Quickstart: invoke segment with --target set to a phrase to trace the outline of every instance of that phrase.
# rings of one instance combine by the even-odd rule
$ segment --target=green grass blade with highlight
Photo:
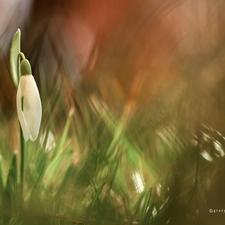
[[[68,116],[63,132],[61,137],[60,142],[57,148],[57,151],[55,152],[58,152],[62,150],[64,148],[65,144],[68,140],[68,135],[69,129],[72,121],[73,113],[74,115],[74,111],[75,110],[71,109]]]
[[[63,131],[62,138],[61,136],[60,142],[57,148],[56,149],[56,154],[54,158],[50,163],[46,169],[44,174],[44,178],[46,176],[48,177],[46,183],[45,182],[45,187],[48,187],[49,185],[52,181],[55,175],[57,170],[58,170],[60,163],[62,160],[64,149],[65,145],[68,140],[68,134],[70,126],[72,119],[72,117],[73,113],[71,112],[70,111],[69,115],[68,119],[67,119],[65,127]]]
[[[45,167],[45,164],[43,164],[41,168],[41,170],[38,177],[37,182],[34,187],[36,188],[38,185],[40,181],[43,176]]]
[[[142,212],[141,216],[141,220],[140,225],[144,225],[146,224],[146,220],[148,220],[149,215],[150,201],[152,193],[152,188],[150,188],[145,197],[143,208],[141,211]]]
[[[100,194],[101,194],[102,190],[106,183],[105,181],[98,189],[96,192],[95,196],[93,198],[91,203],[89,207],[89,211],[88,209],[86,219],[85,225],[87,225],[90,217],[95,205],[96,205],[96,203]]]

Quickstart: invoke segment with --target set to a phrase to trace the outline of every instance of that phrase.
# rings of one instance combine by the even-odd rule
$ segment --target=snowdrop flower
[[[42,112],[42,106],[38,89],[35,81],[33,76],[31,72],[31,68],[28,60],[22,60],[21,65],[21,73],[22,75],[19,82],[16,99],[17,103],[17,111],[19,120],[22,130],[25,141],[32,140],[30,141],[34,141],[36,140],[38,135],[41,122]]]

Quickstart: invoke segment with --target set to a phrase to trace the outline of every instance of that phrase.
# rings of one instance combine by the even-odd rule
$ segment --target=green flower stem
[[[23,59],[21,60],[26,60],[26,59],[25,55],[21,52],[19,52],[19,56]]]
[[[21,125],[20,126],[20,155],[21,159],[20,164],[20,178],[21,194],[21,200],[23,201],[24,184],[24,173],[25,157],[25,143],[22,130]],[[26,59],[25,55],[21,52],[19,52],[18,57],[20,57],[23,59],[21,60],[26,60]],[[18,72],[19,75],[20,73],[20,72],[19,70]],[[21,68],[20,67],[20,65],[19,68],[18,70]],[[19,61],[20,63],[20,60]]]
[[[21,157],[20,168],[20,178],[21,194],[21,198],[23,201],[23,197],[24,183],[24,172],[25,156],[25,143],[22,130],[21,125],[20,128],[20,154],[21,152],[20,157]]]

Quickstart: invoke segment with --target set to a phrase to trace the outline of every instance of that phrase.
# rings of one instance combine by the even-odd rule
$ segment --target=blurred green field
[[[16,91],[9,73],[8,55],[3,55],[0,64],[3,68],[0,89],[0,225],[162,225],[224,225],[225,217],[225,112],[225,76],[224,31],[219,31],[223,24],[223,13],[217,15],[222,17],[218,27],[217,37],[207,29],[214,25],[206,23],[204,28],[207,32],[198,33],[198,25],[194,26],[194,39],[179,46],[180,40],[165,37],[173,27],[173,22],[166,30],[161,21],[157,10],[149,17],[152,7],[145,11],[145,5],[139,4],[140,8],[131,13],[106,43],[100,39],[94,43],[87,63],[84,67],[74,68],[79,65],[70,56],[74,49],[64,49],[61,45],[61,39],[52,35],[44,25],[40,32],[33,21],[24,33],[28,36],[22,41],[23,49],[31,63],[34,77],[38,84],[43,109],[41,126],[38,138],[35,142],[25,142],[21,137],[21,132],[16,111]],[[34,27],[33,36],[28,32]],[[208,31],[210,36],[204,36]],[[158,31],[158,25],[162,26]]]
[[[224,137],[222,132],[215,129],[205,122],[204,117],[207,113],[194,107],[198,99],[184,94],[176,94],[179,89],[174,88],[172,92],[159,96],[148,106],[134,110],[129,103],[119,110],[107,104],[96,95],[88,96],[78,89],[73,89],[65,76],[61,75],[56,78],[55,87],[50,90],[42,84],[40,90],[43,107],[43,116],[39,138],[34,142],[29,141],[25,143],[24,185],[22,194],[20,175],[20,148],[18,119],[16,115],[9,121],[1,112],[0,159],[0,224],[47,224],[51,225],[92,224],[116,225],[135,224],[141,225],[154,224],[160,225],[169,224],[212,224],[212,220],[221,225],[225,217],[224,213],[209,213],[210,208],[224,210],[224,165]],[[175,100],[174,96],[182,96]]]

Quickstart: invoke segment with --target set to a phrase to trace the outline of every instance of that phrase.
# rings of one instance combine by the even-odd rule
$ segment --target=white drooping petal
[[[29,137],[30,137],[30,133],[27,126],[26,121],[24,117],[24,114],[22,110],[22,89],[24,89],[24,82],[22,82],[22,76],[21,78],[18,86],[16,99],[17,107],[17,112],[19,120],[22,130],[24,139],[26,140],[24,141],[28,141]]]
[[[25,140],[26,142],[29,138],[32,142],[36,140],[38,135],[41,122],[42,112],[42,107],[40,97],[36,83],[32,75],[21,76],[17,92],[17,111],[20,123],[22,128],[23,134]]]

